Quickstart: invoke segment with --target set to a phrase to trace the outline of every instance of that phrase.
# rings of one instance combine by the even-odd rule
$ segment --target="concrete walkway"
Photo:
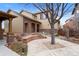
[[[0,56],[19,56],[19,55],[10,49],[4,46],[0,46]]]
[[[50,43],[50,37],[46,38],[48,39],[41,39],[32,41],[28,43],[28,56],[79,56],[79,45],[77,44],[72,43],[67,41],[62,40],[58,38],[54,38],[56,39],[56,43],[58,43],[62,45],[64,45],[64,47],[62,48],[53,49],[49,49],[45,44],[46,43]]]
[[[5,46],[6,43],[5,40],[0,40],[0,56],[19,56],[19,55],[10,49]]]

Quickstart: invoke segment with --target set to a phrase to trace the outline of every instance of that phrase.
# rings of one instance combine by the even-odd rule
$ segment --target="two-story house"
[[[15,11],[11,10],[8,10],[8,13],[13,15],[17,16],[12,22],[12,32],[22,33],[26,33],[39,32],[45,32],[50,33],[50,28],[51,30],[50,25],[46,17],[42,12],[34,13],[34,14],[23,10],[19,13]],[[5,32],[9,31],[8,30],[8,21],[5,21],[5,25],[4,29],[5,27]],[[57,22],[54,26],[56,31],[57,30],[58,30],[60,26],[59,22],[58,24]]]

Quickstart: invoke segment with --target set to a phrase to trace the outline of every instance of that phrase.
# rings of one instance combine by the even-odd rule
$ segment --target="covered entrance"
[[[39,32],[40,28],[40,24],[34,23],[24,23],[24,32],[26,33],[30,33]]]
[[[24,33],[30,33],[39,32],[40,28],[41,22],[34,19],[32,19],[25,17],[23,23],[24,21],[24,27],[23,25]]]
[[[9,25],[8,23],[9,26],[9,28],[8,32],[11,33],[12,31],[12,22],[13,18],[17,17],[15,16],[10,14],[0,11],[0,39],[4,38],[3,37],[3,33],[2,26],[2,21],[8,20],[9,21]]]

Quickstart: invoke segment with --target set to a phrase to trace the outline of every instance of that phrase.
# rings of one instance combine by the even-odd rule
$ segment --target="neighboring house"
[[[78,18],[75,16],[72,17],[65,22],[64,26],[65,28],[69,28],[71,30],[75,30],[73,31],[79,30],[79,20],[78,22],[79,18],[78,16]]]
[[[79,32],[79,4],[76,4],[74,9],[72,13],[73,14],[72,17],[67,20],[66,21],[64,25],[64,27],[68,28],[72,30],[77,31],[78,30]]]
[[[8,10],[8,14],[9,13],[13,15],[17,16],[17,18],[13,19],[12,24],[12,32],[25,33],[39,32],[50,32],[50,28],[51,30],[50,25],[47,19],[43,13],[41,12],[33,14],[29,12],[23,10],[19,13],[16,12],[11,10]],[[5,32],[9,31],[8,30],[8,21],[5,21],[4,27],[5,25],[4,29],[5,27]],[[54,26],[56,30],[58,30],[60,26],[60,24],[58,23],[56,23],[55,26]]]

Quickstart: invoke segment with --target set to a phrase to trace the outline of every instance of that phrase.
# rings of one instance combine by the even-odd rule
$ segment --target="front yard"
[[[51,38],[50,36],[47,36],[47,38],[45,37],[41,37],[40,39],[40,36],[35,34],[30,35],[32,34],[29,35],[31,36],[23,36],[23,39],[18,41],[15,40],[8,48],[12,50],[10,51],[13,51],[20,55],[21,56],[79,56],[79,45],[75,43],[72,43],[75,41],[70,42],[69,41],[69,40],[65,40],[67,39],[63,36],[55,36],[55,42],[57,42],[53,45],[50,44]],[[0,49],[1,53],[3,53],[4,56],[5,54],[6,53],[9,51],[6,52],[4,53],[5,52],[1,50],[4,50],[4,48],[2,49]],[[11,56],[12,55],[14,55],[16,54],[12,52]],[[76,38],[70,38],[70,40],[75,39]],[[77,42],[79,43],[77,40],[78,40],[77,38],[76,41]],[[11,53],[8,54],[9,56],[10,54]],[[17,38],[19,38],[18,36]],[[28,42],[27,40],[28,38]]]
[[[27,35],[25,34],[13,34],[7,39],[9,39],[8,43],[9,43],[7,47],[14,51],[20,55],[22,56],[26,56],[28,51],[28,45],[27,44],[31,41],[41,39],[42,41],[43,38],[47,38],[46,37],[38,33],[32,33]]]
[[[76,56],[74,55],[79,56],[79,51],[78,48],[79,50],[79,45],[74,43],[63,40],[59,39],[59,37],[54,38],[56,39],[56,44],[55,45],[51,45],[50,43],[50,39],[52,38],[48,37],[49,38],[45,39],[40,40],[42,39],[32,41],[28,43],[28,52],[27,56]]]

